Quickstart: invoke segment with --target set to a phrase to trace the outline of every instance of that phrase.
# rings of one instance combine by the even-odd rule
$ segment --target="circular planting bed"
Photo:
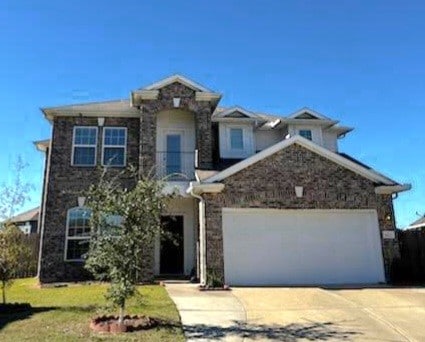
[[[91,329],[96,332],[113,333],[130,332],[150,329],[157,326],[159,323],[159,321],[150,317],[146,316],[139,316],[135,315],[133,316],[125,315],[122,325],[118,321],[118,316],[102,316],[92,319],[90,326]]]

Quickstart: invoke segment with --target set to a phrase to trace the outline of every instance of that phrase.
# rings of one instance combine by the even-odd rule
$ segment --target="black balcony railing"
[[[191,152],[179,152],[161,151],[157,153],[157,176],[161,178],[166,178],[166,180],[174,181],[185,180],[193,180],[195,177],[195,151]]]

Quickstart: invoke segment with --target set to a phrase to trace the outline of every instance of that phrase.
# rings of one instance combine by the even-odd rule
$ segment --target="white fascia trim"
[[[46,140],[35,141],[33,142],[36,147],[38,151],[45,152],[46,152],[47,148],[49,148],[51,143],[51,140],[49,139],[44,139]]]
[[[327,127],[331,127],[339,123],[335,120],[321,119],[316,120],[308,119],[304,119],[286,118],[282,118],[282,123],[289,125],[303,125],[314,126]]]
[[[159,92],[158,90],[135,90],[137,91],[132,91],[130,95],[130,107],[135,107],[140,106],[142,101],[145,100],[155,100],[158,98]]]
[[[177,74],[175,74],[145,87],[142,89],[147,90],[152,90],[159,89],[168,85],[176,82],[181,83],[192,89],[196,91],[208,92],[211,93],[212,91],[196,82],[193,81],[181,75]]]
[[[327,120],[331,120],[330,118],[322,114],[307,107],[304,107],[289,115],[288,118],[295,118],[302,114],[307,113],[317,118],[318,119]]]
[[[308,149],[364,177],[374,182],[382,183],[388,185],[396,185],[396,182],[386,177],[353,162],[337,154],[314,143],[298,135],[282,141],[236,164],[205,180],[204,183],[213,183],[224,179],[263,159],[295,143]]]
[[[206,92],[196,91],[195,94],[195,100],[198,101],[209,101],[213,100],[218,101],[221,99],[222,95],[218,93],[210,92]]]
[[[375,187],[375,193],[378,194],[390,194],[402,192],[406,191],[411,190],[412,187],[411,184],[396,184],[398,185],[381,186]]]
[[[338,135],[339,136],[350,132],[354,130],[354,128],[353,127],[343,126],[332,126],[328,128],[327,127],[326,131],[332,131],[337,133]]]
[[[205,193],[218,193],[222,192],[225,186],[224,184],[220,183],[206,183],[194,182],[190,182],[189,188],[185,192],[189,194],[192,193],[199,195]]]

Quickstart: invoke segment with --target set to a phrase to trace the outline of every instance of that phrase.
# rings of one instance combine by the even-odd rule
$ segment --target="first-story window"
[[[126,153],[127,131],[126,127],[105,127],[103,133],[103,147],[102,164],[108,166],[126,166]]]
[[[96,157],[97,135],[98,130],[97,127],[89,127],[77,126],[74,127],[73,140],[72,165],[77,166],[92,166],[96,165]]]
[[[299,135],[309,140],[312,140],[312,131],[310,130],[300,130],[299,133]]]
[[[66,239],[65,256],[65,260],[70,261],[83,261],[85,258],[85,256],[89,249],[90,235],[90,227],[89,223],[91,212],[89,209],[83,207],[71,208],[73,209],[68,210],[67,220]]]

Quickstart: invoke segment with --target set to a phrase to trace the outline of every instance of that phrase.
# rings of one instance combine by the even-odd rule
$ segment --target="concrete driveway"
[[[375,288],[337,289],[313,287],[307,288],[234,288],[228,292],[198,292],[196,285],[182,284],[167,284],[167,289],[179,310],[188,340],[193,341],[219,340],[224,341],[258,341],[262,340],[299,341],[323,340],[330,341],[425,341],[425,288]]]

